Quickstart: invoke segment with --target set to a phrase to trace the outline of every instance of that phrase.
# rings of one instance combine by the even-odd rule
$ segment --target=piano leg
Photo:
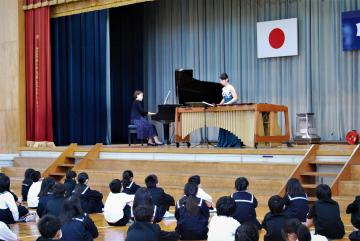
[[[167,123],[165,123],[163,124],[164,132],[164,144],[165,142],[168,146],[169,145],[171,144],[169,138],[169,128],[170,130],[169,125],[171,124]]]

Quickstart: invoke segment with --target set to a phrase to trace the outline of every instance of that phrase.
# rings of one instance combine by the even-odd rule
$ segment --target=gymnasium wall
[[[24,65],[19,69],[19,46],[24,46],[19,41],[19,35],[24,34],[24,32],[19,32],[19,21],[22,29],[23,27],[23,15],[19,16],[18,13],[18,1],[12,0],[5,1],[0,1],[0,153],[9,152],[14,152],[20,144],[25,145],[25,84],[21,81],[25,80],[20,76],[24,76]]]

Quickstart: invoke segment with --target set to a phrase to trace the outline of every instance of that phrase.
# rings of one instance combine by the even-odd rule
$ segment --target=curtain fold
[[[238,91],[240,102],[246,102],[283,104],[288,106],[291,123],[292,137],[295,133],[296,113],[315,112],[319,135],[326,140],[343,140],[346,133],[352,129],[360,129],[360,115],[357,102],[360,98],[359,79],[360,73],[360,56],[358,51],[350,52],[342,52],[341,19],[341,11],[359,9],[360,0],[324,0],[320,1],[304,0],[281,0],[277,1],[259,0],[160,0],[147,5],[144,17],[144,69],[148,108],[153,109],[160,103],[169,89],[175,94],[174,70],[178,68],[194,69],[194,78],[207,81],[218,81],[217,77],[222,72],[228,72],[230,81]],[[257,59],[256,32],[256,22],[274,20],[284,18],[298,18],[299,44],[299,55],[292,57]],[[210,136],[214,141],[217,137],[217,131],[213,130]],[[174,103],[176,99],[174,94],[169,100]]]
[[[52,32],[53,74],[54,138],[56,145],[67,145],[73,142],[84,145],[109,142],[108,133],[109,135],[107,100],[107,70],[108,62],[106,54],[107,52],[107,26],[108,10],[99,11],[65,17],[53,19],[51,21]]]
[[[50,12],[49,7],[44,7],[25,12],[25,47],[26,91],[26,104],[27,124],[26,135],[29,146],[48,145],[52,146],[53,137],[52,120],[52,110],[51,75],[50,24]]]

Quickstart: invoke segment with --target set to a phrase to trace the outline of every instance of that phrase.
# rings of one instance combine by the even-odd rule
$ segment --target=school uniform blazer
[[[349,236],[350,241],[360,241],[360,231],[356,231],[352,232]]]
[[[53,195],[52,193],[48,193],[48,195],[40,197],[39,200],[38,206],[36,211],[39,217],[41,218],[44,214],[47,204],[49,200],[53,199]]]
[[[80,197],[82,208],[85,213],[101,213],[104,206],[102,202],[103,195],[99,192],[95,190],[91,190],[89,186],[87,186],[81,194]]]
[[[354,227],[358,229],[360,229],[360,196],[356,196],[354,201],[352,202],[354,203],[349,204],[346,210],[347,215],[348,214],[351,214],[351,222]]]
[[[22,199],[23,201],[27,201],[27,197],[29,189],[33,182],[31,179],[24,179],[22,183],[22,192],[21,190],[22,195]]]
[[[256,213],[255,209],[257,208],[258,204],[257,200],[254,195],[246,191],[240,191],[233,193],[231,196],[234,200],[236,203],[236,210],[233,216],[233,218],[237,220],[238,222],[243,223],[249,222],[252,223],[260,230],[261,226],[256,217]]]
[[[293,197],[288,194],[286,194],[283,199],[286,206],[286,213],[288,217],[292,218],[296,218],[300,220],[302,222],[306,222],[306,218],[309,211],[308,200],[308,198],[306,194],[295,196]]]
[[[74,189],[76,185],[76,181],[75,181],[71,179],[65,179],[64,183],[65,189],[65,198],[67,198],[71,196]]]
[[[309,213],[307,217],[309,219],[313,219],[315,227],[315,234],[319,234],[324,236],[330,239],[342,239],[345,233],[344,226],[340,216],[340,211],[339,206],[337,202],[331,199],[325,200],[317,200],[314,204],[310,209]]]
[[[69,221],[63,224],[61,228],[62,232],[62,240],[67,241],[93,241],[95,237],[96,239],[98,236],[98,230],[96,226],[90,217],[86,214],[82,215],[84,216],[81,216],[73,218]]]
[[[179,236],[180,235],[175,232],[169,232],[163,231],[161,230],[159,225],[158,224],[154,224],[147,222],[136,222],[130,226],[128,230],[127,235],[126,241],[175,241],[179,240]]]
[[[62,210],[65,198],[63,197],[53,197],[52,199],[48,201],[44,212],[44,216],[46,214],[50,214],[55,216],[59,216],[61,211]]]
[[[169,206],[173,206],[175,205],[175,201],[173,197],[165,193],[163,189],[158,187],[154,187],[156,188],[148,188],[149,192],[151,193],[152,199],[155,205],[159,207],[162,206],[168,207]]]
[[[136,192],[136,191],[141,187],[134,182],[131,182],[128,186],[124,188],[122,192],[130,195],[134,195]]]
[[[283,241],[281,230],[285,222],[288,218],[285,214],[284,212],[280,214],[273,214],[270,212],[266,214],[262,223],[262,227],[266,230],[266,233],[264,237],[264,241]]]

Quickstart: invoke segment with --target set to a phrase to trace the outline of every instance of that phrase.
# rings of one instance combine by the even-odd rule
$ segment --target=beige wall
[[[25,143],[25,104],[24,106],[25,97],[23,79],[24,70],[23,55],[23,31],[19,31],[19,22],[22,29],[23,26],[23,14],[19,14],[18,1],[12,0],[0,0],[0,153],[15,152],[17,147]],[[20,61],[20,55],[22,56],[22,60]]]

